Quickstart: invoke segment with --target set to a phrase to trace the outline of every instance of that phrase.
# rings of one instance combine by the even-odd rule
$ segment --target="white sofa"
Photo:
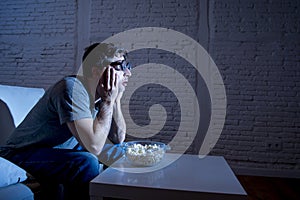
[[[5,143],[6,139],[10,134],[13,129],[20,124],[27,114],[45,92],[43,88],[34,88],[13,86],[1,85],[0,86],[0,145]],[[26,180],[27,176],[26,172],[22,169],[3,158],[0,158],[0,199],[7,200],[29,200],[34,199],[34,195],[32,191],[26,185],[22,184],[22,181]]]
[[[44,88],[35,88],[14,86],[2,85],[0,83],[0,146],[5,143],[6,140],[11,133],[23,120],[29,112],[38,101],[42,97],[45,92]],[[0,157],[0,200],[29,200],[34,199],[32,191],[25,185],[20,182],[24,181],[27,177],[25,171],[12,163],[5,159]],[[103,148],[103,154],[101,158],[103,161],[111,158],[118,159],[121,155],[121,150],[116,148],[112,145],[108,145]],[[99,164],[100,169],[99,170],[100,174],[103,170],[103,164]],[[8,169],[8,166],[10,170],[8,172],[3,169]],[[57,148],[63,148],[58,146],[57,146]]]

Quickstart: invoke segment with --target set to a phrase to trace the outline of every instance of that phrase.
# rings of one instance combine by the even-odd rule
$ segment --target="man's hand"
[[[116,102],[119,103],[120,103],[121,99],[123,95],[124,91],[119,91],[117,97],[116,98]]]
[[[95,99],[97,99],[100,97],[105,102],[114,103],[117,97],[119,92],[118,85],[118,79],[115,70],[111,67],[107,67],[100,78],[98,85],[96,89]]]

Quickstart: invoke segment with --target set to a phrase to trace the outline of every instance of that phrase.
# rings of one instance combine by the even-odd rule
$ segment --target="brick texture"
[[[97,41],[101,41],[120,32],[140,27],[161,27],[173,29],[185,34],[204,45],[218,67],[225,85],[227,100],[226,120],[220,139],[211,152],[211,155],[223,155],[233,168],[262,169],[300,172],[300,146],[300,57],[300,42],[299,1],[289,0],[253,0],[249,1],[231,0],[161,0],[143,1],[133,0],[129,1],[91,0],[86,1],[78,0],[32,0],[20,1],[0,1],[0,84],[16,85],[47,88],[64,75],[76,73],[79,66],[78,61],[82,53],[81,47]],[[177,134],[181,134],[183,142],[177,144],[179,152],[185,149],[185,140],[196,136],[189,132],[177,133],[182,115],[194,127],[193,116],[181,112],[182,106],[192,106],[195,102],[185,99],[186,104],[180,106],[171,89],[151,84],[137,89],[132,97],[123,97],[131,103],[128,108],[134,124],[145,126],[151,122],[159,124],[164,111],[168,114],[167,121],[160,133],[150,138],[168,143]],[[199,100],[207,101],[201,94],[205,94],[205,87],[197,87],[201,78],[188,62],[173,53],[155,49],[144,49],[130,53],[130,59],[135,66],[147,63],[161,63],[172,67],[183,76],[196,91]],[[185,153],[198,153],[200,141],[196,139]],[[150,108],[155,102],[165,106],[153,108],[151,118],[148,114]],[[135,126],[128,124],[129,132],[136,132]],[[172,73],[163,77],[167,80],[173,77]],[[187,88],[183,85],[175,86],[184,91]],[[134,74],[141,81],[146,77]],[[157,75],[149,70],[148,77]],[[81,32],[82,23],[87,30]],[[85,4],[85,10],[81,10],[81,4]],[[80,40],[78,34],[85,34]],[[208,14],[204,17],[200,11]],[[210,113],[201,113],[203,117]],[[203,31],[208,30],[207,36]]]
[[[209,7],[210,31],[210,51],[212,56],[223,76],[227,94],[228,102],[226,121],[221,138],[212,153],[224,155],[230,161],[231,165],[238,167],[277,169],[300,169],[299,158],[300,129],[299,125],[300,103],[300,75],[299,54],[300,50],[299,25],[299,1],[244,1],[227,0],[223,1],[210,1]]]
[[[76,20],[76,6],[75,2],[69,1],[63,1],[47,0],[43,1],[29,0],[24,1],[0,1],[0,39],[1,43],[0,48],[1,61],[0,74],[0,80],[1,84],[18,85],[22,86],[41,87],[47,88],[51,84],[63,76],[73,72],[74,62],[74,52],[76,46],[74,43]]]

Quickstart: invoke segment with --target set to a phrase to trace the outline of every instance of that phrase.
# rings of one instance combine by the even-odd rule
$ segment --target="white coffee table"
[[[207,156],[201,159],[196,155],[183,155],[177,160],[171,164],[166,166],[167,162],[180,155],[174,154],[166,154],[162,162],[157,166],[145,168],[150,172],[142,173],[145,169],[129,165],[124,157],[119,160],[112,166],[108,168],[90,182],[90,196],[92,200],[98,200],[104,197],[109,197],[125,199],[143,199],[147,200],[170,199],[174,200],[179,199],[215,199],[228,199],[232,200],[239,199],[247,199],[247,194],[223,157],[215,156]],[[162,170],[158,168],[163,167]]]

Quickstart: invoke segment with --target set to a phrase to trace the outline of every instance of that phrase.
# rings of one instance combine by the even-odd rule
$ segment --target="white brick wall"
[[[94,41],[101,41],[117,33],[137,27],[159,27],[170,28],[185,34],[204,45],[216,63],[223,78],[227,96],[227,109],[225,125],[220,139],[211,154],[224,156],[234,169],[250,169],[292,171],[299,174],[300,121],[299,114],[300,91],[299,54],[300,50],[299,37],[299,1],[287,0],[263,1],[258,0],[248,1],[226,0],[195,0],[183,1],[179,0],[129,1],[91,0],[85,1],[25,0],[27,1],[0,1],[0,84],[42,87],[46,88],[64,75],[75,73],[82,53],[82,47]],[[162,101],[172,115],[168,117],[168,122],[160,135],[153,138],[165,141],[171,140],[178,128],[180,112],[176,100],[169,100],[173,94],[163,88],[143,87],[132,98],[131,114],[134,121],[144,125],[148,123],[147,113],[143,109],[154,101]],[[135,66],[151,62],[164,64],[173,67],[189,81],[192,87],[196,86],[200,78],[187,62],[175,55],[168,52],[144,49],[130,53],[130,59]],[[187,153],[198,153],[199,147],[198,140],[188,149]],[[154,115],[160,117],[161,113],[155,110]],[[200,100],[203,88],[198,91]],[[149,73],[149,77],[157,75]],[[183,133],[183,137],[189,136]]]
[[[226,149],[225,157],[230,160],[231,165],[236,168],[256,168],[294,170],[299,170],[299,145],[300,141],[299,112],[299,82],[300,78],[299,69],[299,43],[299,23],[297,19],[299,15],[299,1],[242,1],[242,2],[228,0],[224,1],[210,1],[210,21],[211,29],[210,46],[211,54],[223,74],[228,99],[227,120],[220,140],[213,152],[214,154],[223,155]]]
[[[74,59],[74,52],[75,48],[74,39],[76,35],[75,29],[76,25],[76,3],[71,1],[41,1],[28,0],[19,2],[9,1],[1,1],[0,12],[0,32],[1,42],[0,51],[1,57],[0,78],[1,84],[43,87],[46,88],[61,77],[67,74],[73,73],[75,64]]]

